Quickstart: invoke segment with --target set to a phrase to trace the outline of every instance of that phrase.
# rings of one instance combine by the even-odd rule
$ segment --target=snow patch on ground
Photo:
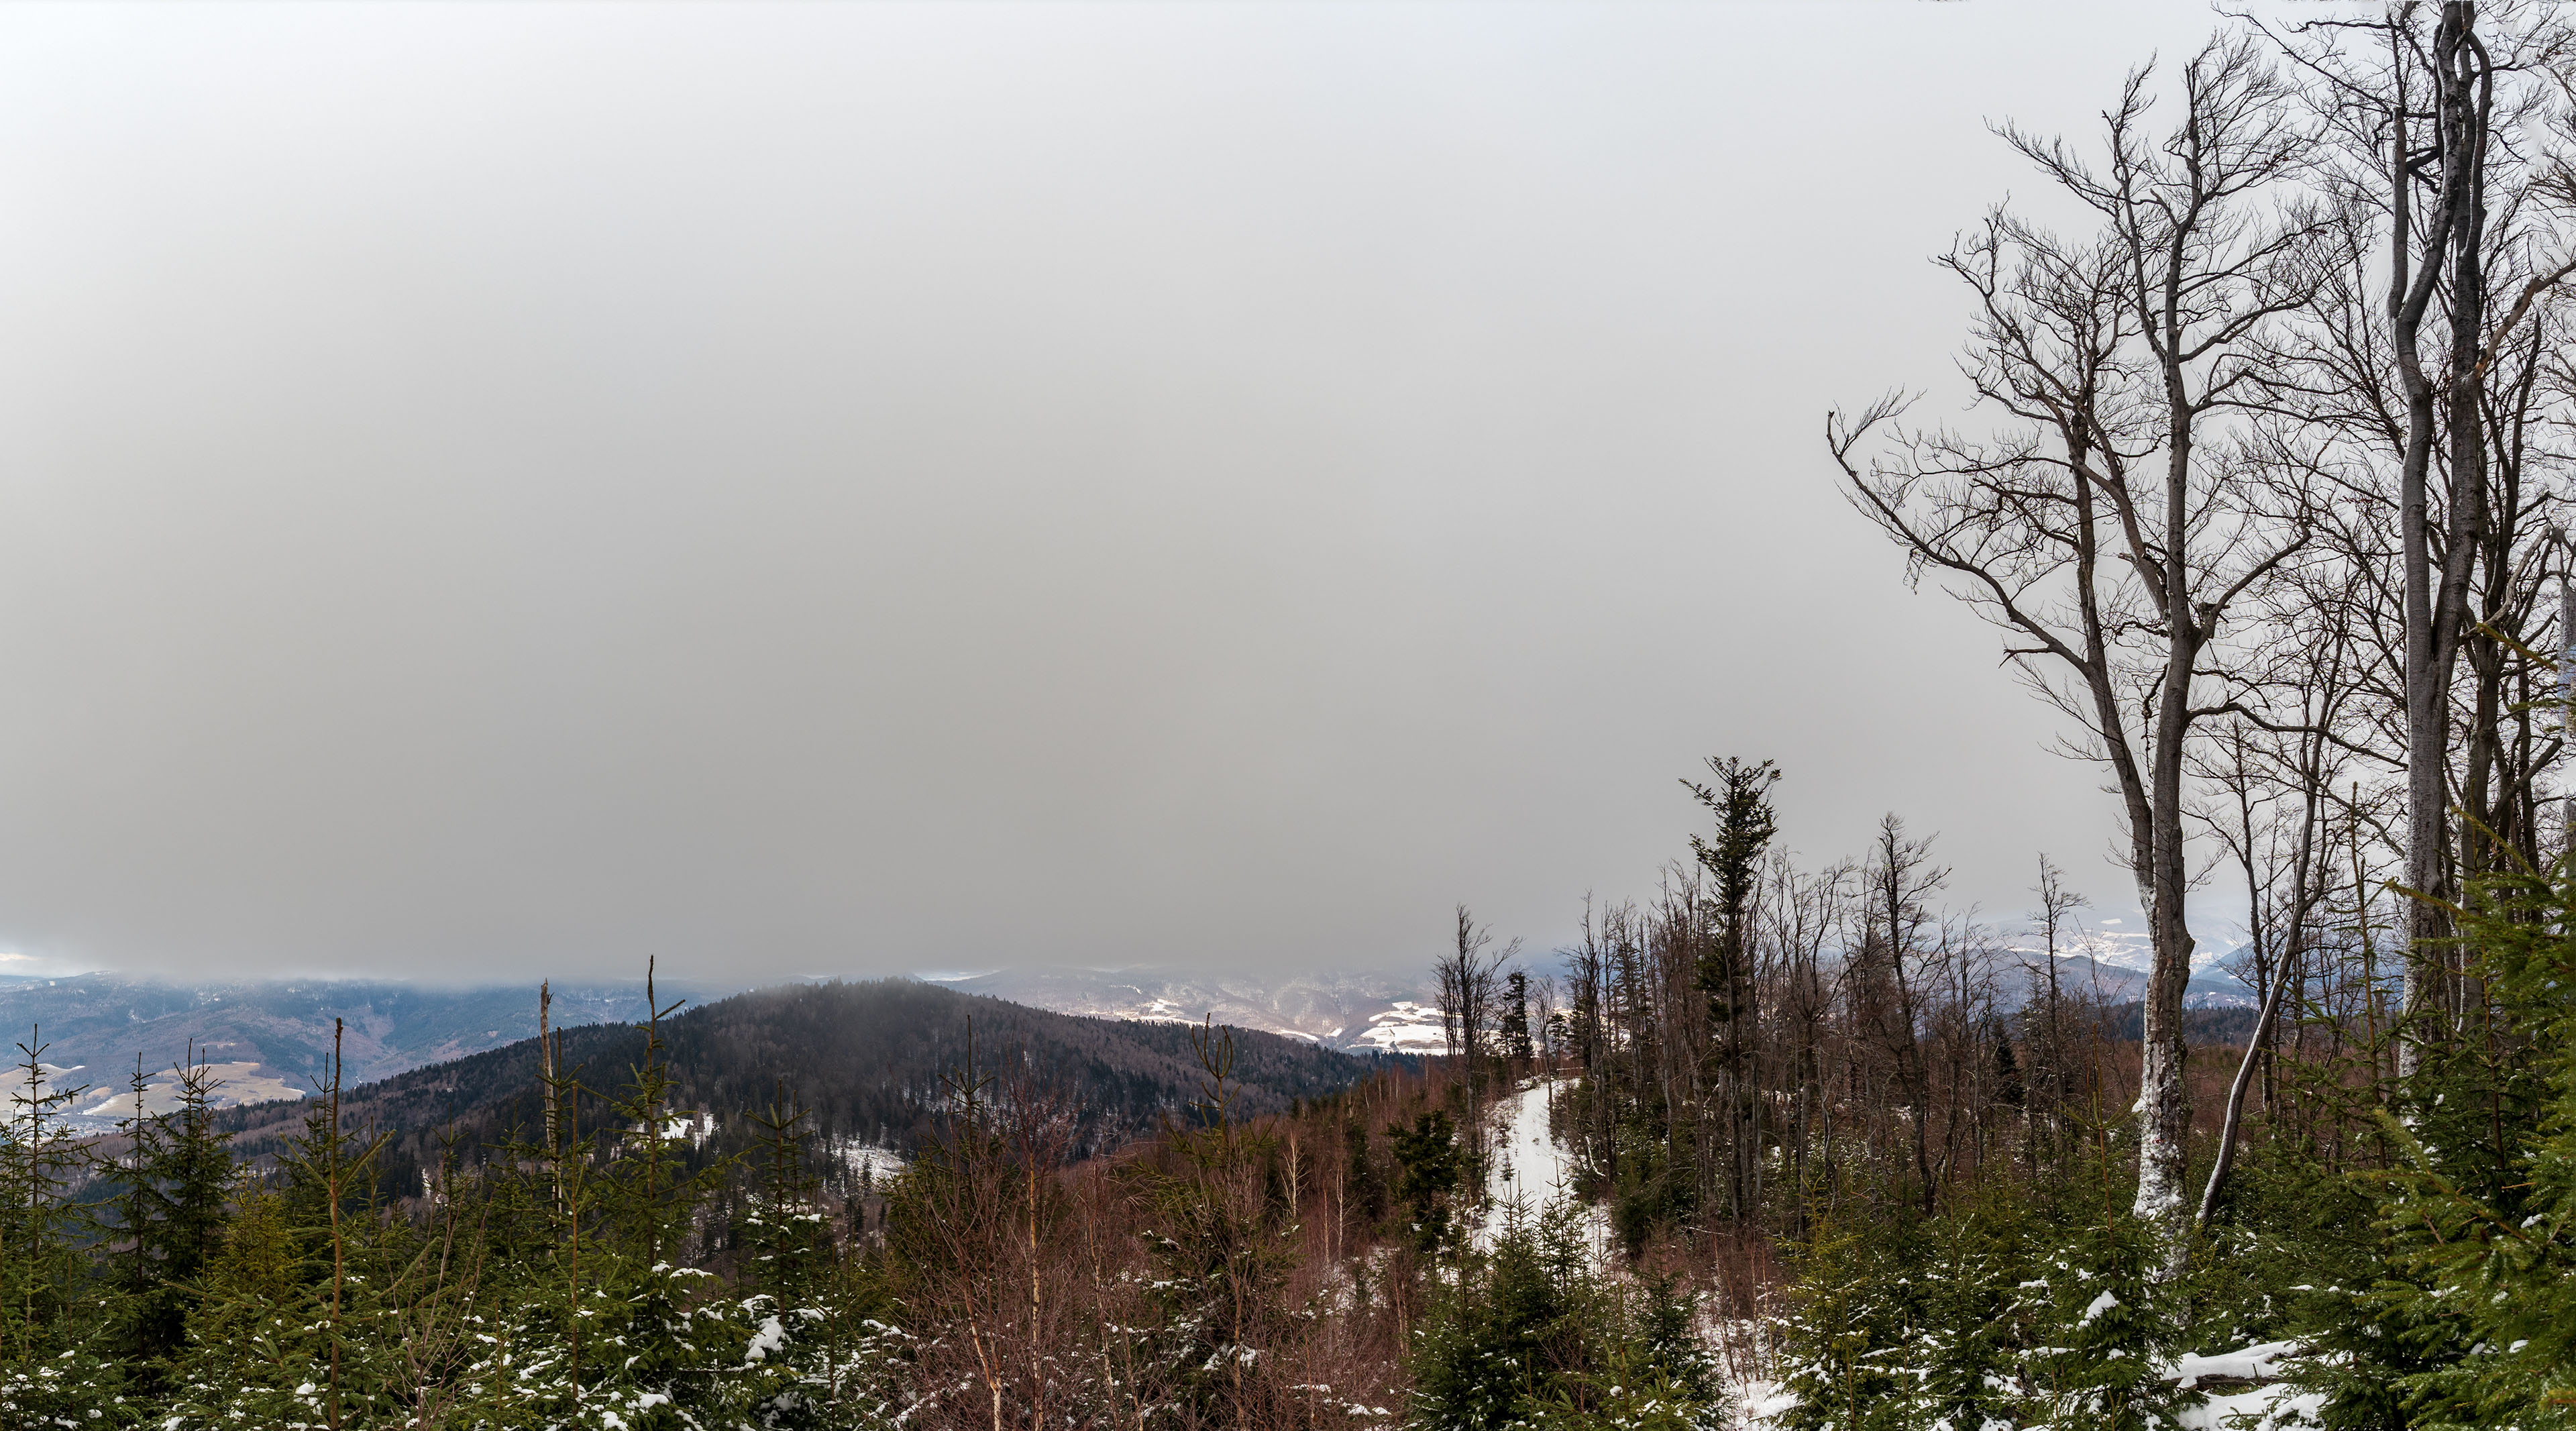
[[[718,1126],[716,1117],[710,1110],[674,1112],[665,1116],[662,1137],[668,1141],[689,1141],[693,1148],[701,1147],[716,1133]]]
[[[1766,1378],[1753,1378],[1739,1382],[1735,1388],[1742,1419],[1738,1424],[1745,1431],[1775,1431],[1785,1417],[1798,1407],[1798,1398],[1777,1381]]]
[[[1518,1091],[1513,1100],[1497,1107],[1500,1125],[1488,1169],[1488,1194],[1497,1204],[1528,1201],[1534,1206],[1572,1195],[1575,1173],[1569,1151],[1553,1137],[1550,1125],[1550,1098],[1554,1081],[1541,1079]]]
[[[2168,1376],[2186,1391],[2200,1389],[2204,1381],[2275,1383],[2209,1395],[2201,1404],[2176,1412],[2176,1423],[2186,1431],[2281,1431],[2320,1424],[2325,1393],[2303,1391],[2275,1380],[2283,1374],[2281,1364],[2302,1354],[2305,1348],[2295,1341],[2274,1341],[2211,1355],[2187,1354],[2178,1358]]]
[[[2325,1392],[2302,1392],[2288,1385],[2274,1385],[2227,1395],[2213,1395],[2199,1405],[2174,1412],[2175,1424],[2184,1431],[2290,1431],[2321,1426]]]
[[[907,1160],[897,1151],[885,1147],[854,1143],[838,1144],[833,1150],[852,1178],[863,1178],[871,1182],[881,1181],[903,1170]]]

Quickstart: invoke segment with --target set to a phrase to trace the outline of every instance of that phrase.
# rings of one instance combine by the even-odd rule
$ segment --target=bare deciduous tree
[[[2008,634],[2007,657],[2087,734],[2080,753],[2109,767],[2127,822],[2127,855],[2151,929],[2153,963],[2145,1003],[2137,1212],[2166,1229],[2173,1258],[2185,1255],[2183,1167],[2189,1122],[2180,1019],[2194,944],[2186,918],[2186,748],[2204,719],[2228,707],[2239,653],[2226,638],[2231,610],[2306,547],[2305,502],[2250,476],[2243,429],[2265,331],[2308,299],[2325,222],[2291,187],[2310,147],[2286,86],[2245,35],[2218,38],[2180,69],[2177,123],[2150,135],[2150,70],[2134,71],[2110,113],[2099,167],[2065,143],[2006,129],[2006,137],[2100,222],[2093,237],[2070,240],[2000,207],[1943,261],[1976,292],[1980,307],[1964,369],[1981,404],[2006,418],[1997,434],[1981,440],[1942,430],[1895,431],[1890,451],[1864,466],[1858,451],[1875,428],[1895,427],[1905,403],[1886,399],[1854,417],[1829,417],[1826,437],[1855,507],[1905,548],[1914,572],[1931,571]]]
[[[1490,1041],[1501,973],[1505,965],[1519,953],[1519,940],[1494,949],[1490,931],[1475,921],[1467,905],[1455,907],[1455,946],[1436,965],[1438,997],[1444,1037],[1451,1055],[1461,1060],[1468,1103],[1467,1134],[1471,1147],[1481,1147],[1483,1135],[1479,1083],[1479,1058]]]

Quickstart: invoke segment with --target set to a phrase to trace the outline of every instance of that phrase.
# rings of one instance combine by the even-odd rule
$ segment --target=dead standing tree
[[[2030,928],[2042,938],[2036,962],[2025,960],[2026,992],[2021,1014],[2026,1044],[2037,1044],[2042,1054],[2033,1084],[2032,1131],[2047,1130],[2046,1158],[2053,1164],[2062,1156],[2072,1130],[2068,1117],[2072,1104],[2065,993],[2061,988],[2059,965],[2062,950],[2070,950],[2077,914],[2088,902],[2082,894],[2066,887],[2063,872],[2044,852],[2039,858],[2039,883],[2031,889],[2040,899],[2040,907],[2028,916]],[[2031,1004],[2040,1003],[2041,1015],[2034,1020]],[[2035,1147],[2032,1160],[2035,1169],[2041,1160]]]
[[[1999,434],[1981,441],[1944,431],[1897,431],[1890,450],[1865,466],[1856,454],[1874,429],[1894,426],[1906,404],[1891,397],[1852,417],[1828,416],[1827,440],[1854,506],[1906,549],[1914,575],[1929,570],[2008,635],[2007,653],[2041,694],[2084,727],[2080,753],[2111,770],[2126,819],[2129,859],[2149,921],[2154,959],[2145,1002],[2136,1212],[2164,1230],[2175,1262],[2186,1256],[2185,1143],[2189,1126],[2180,1013],[2194,945],[2185,917],[2185,748],[2200,721],[2226,707],[2232,652],[2221,631],[2231,607],[2277,572],[2307,541],[2299,502],[2245,477],[2231,438],[2266,328],[2305,301],[2320,222],[2285,193],[2308,147],[2284,86],[2245,39],[2215,40],[2181,70],[2178,122],[2159,138],[2147,133],[2149,71],[2134,71],[2107,119],[2106,158],[2098,170],[2063,143],[2005,131],[2051,182],[2098,216],[2097,235],[2070,241],[2001,207],[1942,261],[1980,300],[1964,368],[1979,401],[2009,419]]]
[[[1861,880],[1863,906],[1860,963],[1868,976],[1852,983],[1855,990],[1876,985],[1893,992],[1890,998],[1855,997],[1857,1022],[1867,1025],[1890,1056],[1908,1123],[1921,1207],[1927,1214],[1934,1210],[1940,1183],[1930,1158],[1931,1074],[1922,1044],[1935,956],[1947,951],[1926,948],[1925,932],[1935,921],[1930,901],[1947,882],[1949,871],[1930,862],[1930,838],[1908,838],[1903,821],[1892,812],[1883,817]]]
[[[1491,948],[1491,933],[1475,921],[1468,907],[1462,904],[1455,909],[1455,946],[1435,967],[1444,1038],[1451,1055],[1460,1059],[1467,1103],[1467,1139],[1471,1150],[1481,1150],[1484,1142],[1477,1060],[1492,1037],[1492,1023],[1503,966],[1518,954],[1521,945],[1517,939],[1499,950]]]

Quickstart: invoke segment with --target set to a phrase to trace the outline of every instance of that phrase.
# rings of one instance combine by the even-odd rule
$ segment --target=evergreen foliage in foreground
[[[744,1263],[729,1277],[689,1261],[724,1169],[688,1171],[672,1154],[687,1125],[673,1117],[656,1013],[604,1137],[529,1141],[469,1178],[451,1158],[408,1210],[384,1203],[374,1165],[387,1137],[347,1124],[333,1079],[271,1177],[250,1177],[215,1131],[203,1068],[183,1069],[177,1110],[129,1117],[121,1156],[92,1170],[86,1145],[53,1125],[65,1101],[33,1042],[0,1155],[0,1282],[9,1293],[0,1381],[0,1426],[156,1426],[160,1428],[591,1427],[614,1431],[686,1427],[816,1428],[883,1424],[883,1328],[869,1317],[882,1302],[869,1268],[839,1253],[805,1155],[802,1110],[772,1108],[763,1121],[770,1155],[742,1207]],[[104,1204],[76,1202],[67,1194],[91,1170],[114,1192]]]
[[[583,1082],[554,1043],[539,1051],[525,1117],[474,1143],[455,1127],[434,1133],[435,1162],[413,1179],[383,1175],[395,1131],[358,1114],[332,1078],[266,1167],[247,1162],[209,1106],[206,1070],[182,1069],[176,1109],[133,1107],[114,1141],[67,1135],[59,1114],[75,1102],[31,1038],[11,1120],[0,1131],[0,1427],[279,1428],[592,1428],[596,1431],[874,1428],[1378,1426],[1405,1414],[1405,1334],[1458,1265],[1473,1208],[1472,1150],[1453,1117],[1462,1093],[1397,1070],[1270,1118],[1244,1118],[1235,1039],[1212,1028],[1184,1041],[1203,1073],[1202,1098],[1113,1159],[1083,1158],[1094,1125],[1025,1045],[961,1049],[933,1133],[911,1166],[883,1180],[844,1167],[784,1081],[733,1119],[742,1150],[709,1158],[700,1108],[684,1104],[657,1006],[607,1090]]]
[[[1725,1424],[1718,1379],[1694,1332],[1695,1299],[1665,1278],[1637,1281],[1605,1269],[1589,1250],[1583,1209],[1559,1202],[1532,1216],[1508,1213],[1486,1250],[1468,1249],[1456,1263],[1454,1278],[1438,1291],[1413,1347],[1414,1410],[1417,1423],[1445,1431],[1614,1427],[1651,1431],[1699,1431]]]
[[[468,1166],[451,1137],[417,1198],[389,1199],[375,1166],[388,1142],[325,1090],[272,1174],[246,1176],[190,1073],[174,1110],[133,1114],[106,1162],[58,1126],[71,1098],[30,1037],[0,1155],[0,1425],[313,1428],[1364,1427],[1402,1424],[1428,1431],[1599,1431],[1727,1425],[1699,1290],[1653,1268],[1704,1269],[1706,1203],[1643,1197],[1694,1161],[1631,1111],[1590,1178],[1595,1201],[1518,1215],[1480,1206],[1485,1132],[1460,1121],[1463,1088],[1388,1079],[1264,1122],[1235,1116],[1229,1040],[1202,1030],[1200,1105],[1121,1158],[1070,1165],[1083,1123],[1027,1058],[968,1054],[946,1088],[950,1117],[913,1167],[887,1183],[874,1229],[822,1185],[807,1112],[775,1082],[743,1155],[691,1159],[656,1013],[607,1096],[544,1064],[533,1119]],[[2346,1070],[2300,1098],[2340,1098],[2345,1120],[2309,1130],[2286,1094],[2255,1127],[2184,1272],[2121,1197],[2130,1150],[2107,1134],[1922,1195],[1903,1135],[1771,1182],[1795,1281],[1769,1336],[1781,1431],[2163,1428],[2216,1387],[2178,1384],[2177,1361],[2271,1342],[2319,1425],[2341,1428],[2571,1427],[2576,1410],[2576,890],[2563,871],[2487,879],[2457,915],[2485,1024],[2428,1060],[2400,1097]],[[1608,1058],[1584,1081],[1547,1084],[1562,1122],[1617,1108]]]
[[[2154,1230],[2084,1195],[2083,1175],[2049,1189],[2005,1180],[1928,1218],[1856,1204],[1849,1218],[1823,1217],[1798,1252],[1794,1311],[1777,1328],[1792,1406],[1778,1421],[1799,1431],[1934,1427],[2159,1427],[2206,1391],[2173,1384],[2176,1358],[2275,1342],[2317,1425],[2359,1431],[2576,1428],[2576,888],[2564,867],[2551,874],[2487,879],[2458,917],[2471,971],[2486,992],[2485,1028],[2426,1063],[2404,1099],[2374,1115],[2386,1161],[2337,1170],[2299,1141],[2282,1136],[2252,1150],[2188,1274],[2167,1279]]]

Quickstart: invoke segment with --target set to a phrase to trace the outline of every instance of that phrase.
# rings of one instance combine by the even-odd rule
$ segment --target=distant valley
[[[293,980],[182,985],[103,973],[53,979],[0,979],[0,1048],[20,1062],[19,1044],[34,1035],[43,1039],[43,1061],[61,1084],[89,1088],[75,1109],[84,1119],[107,1120],[128,1113],[137,1058],[154,1087],[145,1093],[147,1110],[168,1103],[174,1066],[194,1055],[214,1067],[221,1082],[217,1097],[224,1106],[305,1096],[323,1075],[337,1019],[342,1021],[346,1081],[363,1082],[517,1042],[536,1033],[538,1001],[534,987],[447,989],[386,981]],[[552,1017],[566,1026],[633,1020],[644,1012],[641,982],[556,988]],[[0,1071],[0,1085],[14,1090],[22,1075]]]
[[[537,997],[533,987],[442,988],[390,981],[277,980],[188,985],[97,973],[57,979],[0,977],[0,1049],[42,1032],[46,1064],[68,1082],[89,1087],[75,1110],[85,1121],[104,1122],[131,1113],[128,1086],[139,1054],[148,1080],[145,1109],[165,1107],[174,1088],[171,1069],[193,1054],[216,1068],[221,1104],[232,1106],[306,1096],[324,1072],[336,1018],[343,1021],[347,1082],[363,1083],[517,1044],[537,1032]],[[1056,1013],[1159,1024],[1219,1024],[1274,1033],[1346,1054],[1439,1054],[1446,1048],[1426,959],[1418,972],[1350,970],[1276,974],[1147,966],[1105,969],[1050,965],[922,977],[927,984]],[[2102,931],[2059,960],[2060,986],[2120,1004],[2143,996],[2145,952],[2141,938]],[[640,982],[557,986],[552,1018],[561,1027],[630,1022],[644,1014],[643,987]],[[2222,967],[2233,952],[2221,949],[2201,959],[2189,986],[2189,1003],[2212,1008],[2254,1003],[2253,994]],[[2035,980],[2036,950],[2008,950],[1997,969],[2003,1001],[2017,1004]],[[663,981],[660,993],[701,1003],[733,995],[737,988]],[[1555,961],[1532,959],[1532,973],[1549,972]],[[0,1087],[15,1087],[19,1074],[0,1071]]]
[[[175,1095],[174,1067],[192,1056],[208,1062],[219,1081],[216,1102],[227,1107],[303,1098],[324,1078],[336,1019],[343,1021],[344,1082],[354,1087],[520,1045],[537,1033],[537,993],[533,987],[444,988],[389,981],[276,980],[185,985],[104,973],[50,979],[0,977],[0,1049],[40,1035],[44,1062],[59,1085],[86,1087],[73,1112],[80,1123],[98,1127],[132,1112],[129,1085],[141,1057],[147,1111],[165,1110]],[[934,987],[1060,1014],[1167,1025],[1215,1023],[1286,1036],[1325,1050],[1352,1054],[1437,1053],[1444,1048],[1437,1011],[1421,981],[1383,974],[1297,974],[1275,979],[1144,970],[1040,968],[920,981]],[[639,982],[555,986],[551,1017],[558,1028],[632,1023],[645,1013],[643,985]],[[659,996],[704,1005],[736,995],[736,988],[663,980]],[[0,1069],[0,1097],[22,1077]]]

